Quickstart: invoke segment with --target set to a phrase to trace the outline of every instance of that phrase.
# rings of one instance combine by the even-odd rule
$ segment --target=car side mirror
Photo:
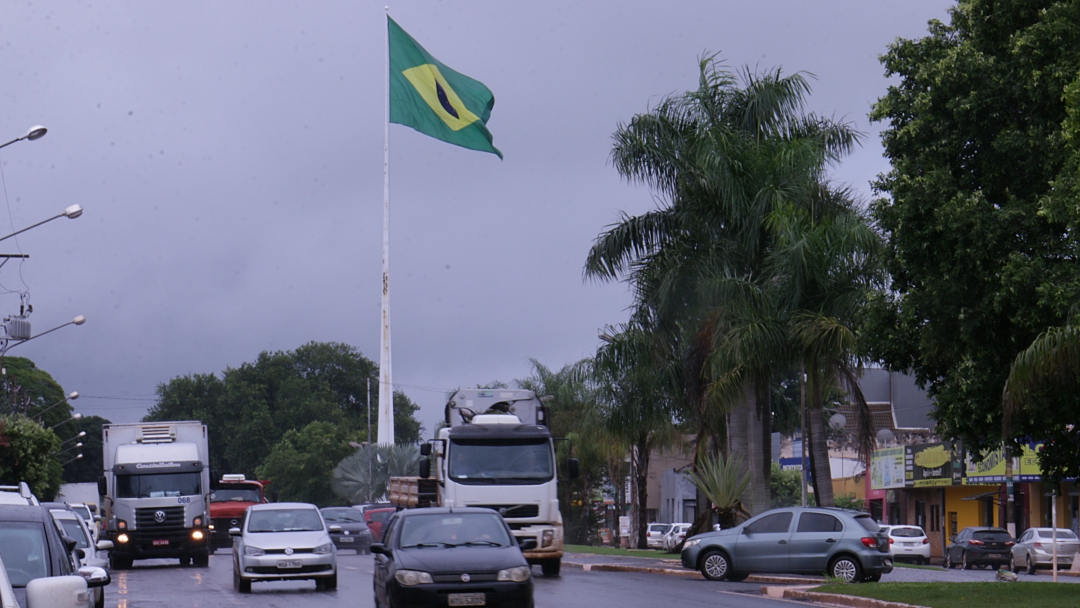
[[[373,543],[370,547],[371,553],[375,554],[386,555],[390,555],[390,550],[382,543]]]
[[[519,540],[519,546],[522,551],[529,551],[533,550],[537,548],[537,542],[535,538],[525,538]]]
[[[228,534],[231,536],[241,536],[242,532],[240,528],[233,527],[228,530]]]
[[[31,606],[54,606],[66,608],[74,608],[85,605],[85,601],[79,602],[78,598],[81,596],[85,598],[87,594],[88,583],[82,576],[71,575],[67,576],[44,577],[31,580],[26,584],[26,605]]]
[[[568,475],[570,479],[576,479],[580,474],[580,467],[579,460],[575,458],[569,458],[568,461]]]
[[[99,550],[109,550],[114,548],[114,543],[109,540],[99,540],[96,544],[96,548]]]
[[[108,586],[111,582],[111,578],[107,571],[101,568],[88,566],[79,568],[78,573],[86,582],[87,587],[92,588]]]
[[[82,560],[86,558],[86,554],[85,550],[81,548],[74,549],[74,553],[79,560]]]
[[[77,544],[76,540],[66,535],[62,535],[61,538],[64,545],[69,552],[74,551]]]
[[[424,479],[428,479],[430,476],[430,460],[426,459],[419,460],[419,469],[418,474],[420,478]],[[430,444],[423,444],[426,445]]]
[[[343,530],[341,526],[336,524],[334,525],[330,525],[328,528],[329,532],[332,533],[338,534],[342,532]]]

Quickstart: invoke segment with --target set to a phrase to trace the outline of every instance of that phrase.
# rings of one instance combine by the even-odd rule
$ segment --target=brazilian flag
[[[465,148],[493,153],[502,158],[502,153],[492,145],[492,136],[485,126],[495,101],[492,92],[482,83],[450,69],[432,56],[392,19],[388,17],[388,29],[390,68],[390,122],[407,126],[427,135]]]

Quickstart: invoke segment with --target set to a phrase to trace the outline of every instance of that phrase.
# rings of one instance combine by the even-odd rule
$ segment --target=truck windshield
[[[211,502],[223,502],[227,501],[259,503],[262,499],[258,489],[251,487],[239,487],[235,488],[229,487],[221,487],[211,494]]]
[[[117,475],[117,498],[151,498],[201,495],[200,473],[193,472],[189,473]]]
[[[449,477],[454,481],[465,484],[540,484],[551,480],[555,474],[551,442],[545,438],[525,441],[519,440],[452,440],[449,449]]]

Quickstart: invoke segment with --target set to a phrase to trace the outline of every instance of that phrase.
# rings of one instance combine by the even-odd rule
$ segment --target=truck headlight
[[[128,542],[129,541],[129,537],[125,534],[119,534],[116,539],[119,543],[123,544]]]
[[[500,570],[497,575],[497,581],[505,581],[522,582],[528,580],[531,574],[531,570],[529,566],[521,566],[502,570]]]
[[[427,572],[410,570],[400,570],[396,572],[395,577],[398,583],[404,586],[414,586],[420,584],[429,584],[433,582],[431,575]]]
[[[203,525],[203,521],[202,517],[195,517],[193,520],[193,527],[200,527]]]
[[[116,524],[118,529],[121,530],[126,530],[127,528],[127,524],[125,520],[119,519],[118,519]]]
[[[261,548],[256,547],[252,546],[245,546],[244,551],[244,555],[257,556],[265,555],[265,551]]]
[[[542,538],[541,547],[547,547],[553,544],[554,538],[554,530],[544,530],[542,534]]]
[[[313,552],[316,554],[328,554],[333,552],[334,547],[333,543],[325,543],[327,544],[320,545],[314,548]]]
[[[194,530],[191,535],[192,539],[196,541],[201,541],[204,537],[204,533],[200,530]]]

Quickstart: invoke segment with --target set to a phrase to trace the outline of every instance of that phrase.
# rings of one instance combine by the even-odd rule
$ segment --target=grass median
[[[1019,582],[1013,583],[988,582],[984,583],[884,583],[852,585],[848,584],[830,584],[815,588],[814,592],[831,593],[864,597],[934,608],[970,607],[989,608],[1014,608],[1018,606],[1037,606],[1041,608],[1072,608],[1077,606],[1080,588],[1073,584],[1057,584],[1049,582]]]
[[[678,559],[680,555],[654,550],[650,550],[624,549],[615,547],[601,546],[564,545],[564,551],[571,553],[578,553],[633,557],[641,557],[671,559]]]

